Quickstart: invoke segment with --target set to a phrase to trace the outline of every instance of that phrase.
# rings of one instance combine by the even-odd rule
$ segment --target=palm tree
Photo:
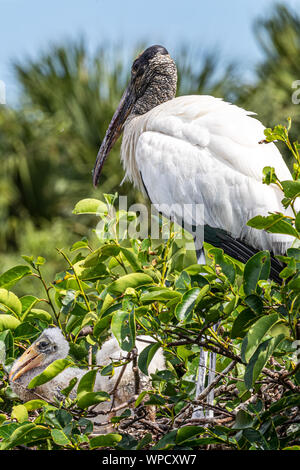
[[[254,84],[247,86],[243,83],[238,92],[238,103],[248,109],[255,111],[264,124],[270,127],[280,123],[287,124],[284,118],[291,117],[293,122],[292,135],[296,138],[300,131],[300,122],[299,107],[292,102],[292,94],[296,91],[293,87],[294,82],[300,79],[300,15],[283,5],[277,5],[268,17],[257,20],[254,26],[255,34],[263,54],[263,60],[257,67],[257,76]]]
[[[99,189],[96,193],[91,184],[91,173],[98,149],[110,119],[118,103],[129,77],[130,65],[124,58],[123,50],[101,47],[93,57],[89,56],[83,40],[62,46],[52,46],[48,52],[41,54],[38,60],[13,64],[22,92],[21,105],[16,109],[3,108],[0,113],[0,157],[2,165],[0,207],[0,234],[1,246],[17,248],[19,224],[29,219],[39,229],[58,217],[63,217],[68,233],[70,229],[70,216],[75,203],[81,198],[99,195]],[[217,61],[214,54],[208,54],[196,70],[190,65],[196,61],[182,49],[178,54],[176,59],[179,66],[179,93],[215,93],[220,95],[228,82],[229,71],[215,79]],[[143,196],[135,191],[130,184],[119,187],[123,174],[119,159],[119,148],[116,147],[105,166],[101,182],[101,190],[105,193],[118,191],[129,196],[129,203],[143,201]]]

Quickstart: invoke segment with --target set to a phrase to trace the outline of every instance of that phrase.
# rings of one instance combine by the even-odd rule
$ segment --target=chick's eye
[[[42,341],[39,343],[39,347],[44,348],[45,348],[49,345],[48,344],[46,341]]]

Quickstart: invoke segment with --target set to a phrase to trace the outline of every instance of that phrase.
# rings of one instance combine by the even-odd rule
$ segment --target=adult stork
[[[103,165],[112,147],[123,131],[121,157],[127,178],[148,195],[155,207],[167,217],[191,227],[199,225],[204,226],[204,240],[214,245],[241,262],[245,262],[259,250],[269,250],[272,255],[271,277],[276,277],[282,268],[273,255],[283,254],[293,241],[291,237],[257,230],[246,225],[248,220],[257,215],[266,215],[270,212],[284,211],[281,203],[282,195],[277,185],[262,185],[262,171],[265,166],[275,167],[279,180],[291,179],[291,175],[274,143],[260,144],[264,137],[264,127],[250,112],[211,96],[183,96],[175,98],[177,81],[176,65],[165,48],[156,44],[148,48],[133,62],[130,82],[110,123],[97,157],[93,174],[93,184],[97,186]],[[197,245],[199,262],[205,262],[202,248]],[[198,392],[205,385],[198,382]]]
[[[67,357],[69,350],[69,344],[59,327],[46,328],[39,337],[14,363],[10,371],[9,378],[12,389],[22,401],[26,401],[38,398],[42,398],[47,401],[54,402],[56,398],[60,401],[65,398],[61,391],[69,385],[71,379],[75,377],[78,379],[76,386],[87,370],[75,367],[69,367],[60,373],[50,381],[31,389],[27,387],[30,381],[45,370],[51,363],[58,359],[63,359]],[[120,407],[135,395],[135,383],[132,362],[124,366],[116,367],[113,376],[102,376],[97,373],[94,387],[94,391],[104,391],[111,395],[111,401],[106,401],[99,404],[94,411],[106,412],[95,417],[96,422],[102,425],[110,417],[115,416],[110,411],[111,407]],[[97,365],[107,366],[113,362],[117,362],[123,359],[124,353],[121,349],[116,339],[113,337],[104,343],[96,355]],[[165,369],[165,361],[162,351],[158,350],[149,366],[149,375],[159,370]],[[154,340],[148,336],[140,335],[136,341],[137,355]],[[140,381],[141,389],[151,390],[151,378],[140,372]],[[71,399],[76,397],[76,388],[71,393]],[[107,432],[112,430],[109,425],[103,430]]]

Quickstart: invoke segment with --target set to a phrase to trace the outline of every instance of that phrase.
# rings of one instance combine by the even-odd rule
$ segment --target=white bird
[[[71,394],[71,399],[76,397],[76,388],[80,380],[87,370],[73,367],[69,367],[48,382],[33,389],[26,388],[30,381],[45,370],[54,360],[67,358],[69,350],[69,344],[58,327],[45,329],[37,340],[14,362],[9,375],[10,384],[14,392],[25,402],[29,400],[40,398],[53,402],[55,398],[61,401],[65,398],[61,391],[69,385],[71,379],[75,377],[78,379],[77,383]],[[115,368],[114,376],[102,376],[98,372],[93,391],[104,391],[111,395],[111,401],[101,403],[93,410],[109,412],[113,402],[113,407],[118,407],[127,402],[135,395],[135,383],[132,362],[122,371],[122,366]],[[97,365],[106,366],[127,356],[121,349],[117,341],[114,337],[104,343],[102,347],[96,354]],[[149,375],[165,368],[165,361],[162,351],[158,350],[150,364],[148,369]],[[154,340],[150,336],[141,335],[136,339],[137,355]],[[141,389],[151,390],[151,377],[140,372]],[[101,424],[115,414],[98,414],[96,421]],[[120,383],[116,382],[122,372]]]
[[[262,185],[262,171],[265,166],[275,167],[278,178],[282,180],[291,179],[291,175],[279,151],[273,143],[261,144],[264,139],[264,127],[250,112],[211,96],[183,96],[175,98],[177,81],[176,65],[164,47],[156,45],[146,49],[133,63],[130,82],[111,121],[98,153],[93,174],[93,183],[97,185],[104,162],[120,134],[124,131],[121,153],[126,178],[147,194],[159,212],[188,228],[201,227],[205,237],[196,237],[198,258],[201,263],[205,263],[202,247],[203,240],[223,249],[225,253],[244,263],[259,250],[269,250],[273,255],[284,254],[293,241],[291,236],[269,233],[245,225],[252,217],[278,211],[292,216],[290,209],[284,210],[281,203],[282,193],[276,185]],[[279,262],[272,256],[271,277],[276,278],[282,268]]]

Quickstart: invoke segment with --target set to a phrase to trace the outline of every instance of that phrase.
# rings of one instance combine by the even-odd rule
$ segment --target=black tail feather
[[[245,242],[238,239],[235,239],[222,229],[213,228],[206,225],[204,229],[204,238],[205,242],[209,243],[218,248],[223,249],[224,253],[241,262],[245,264],[251,257],[260,251],[246,244]],[[276,282],[281,284],[282,280],[279,276],[279,273],[283,270],[283,265],[275,258],[273,253],[270,253],[271,257],[271,265],[270,278]]]

